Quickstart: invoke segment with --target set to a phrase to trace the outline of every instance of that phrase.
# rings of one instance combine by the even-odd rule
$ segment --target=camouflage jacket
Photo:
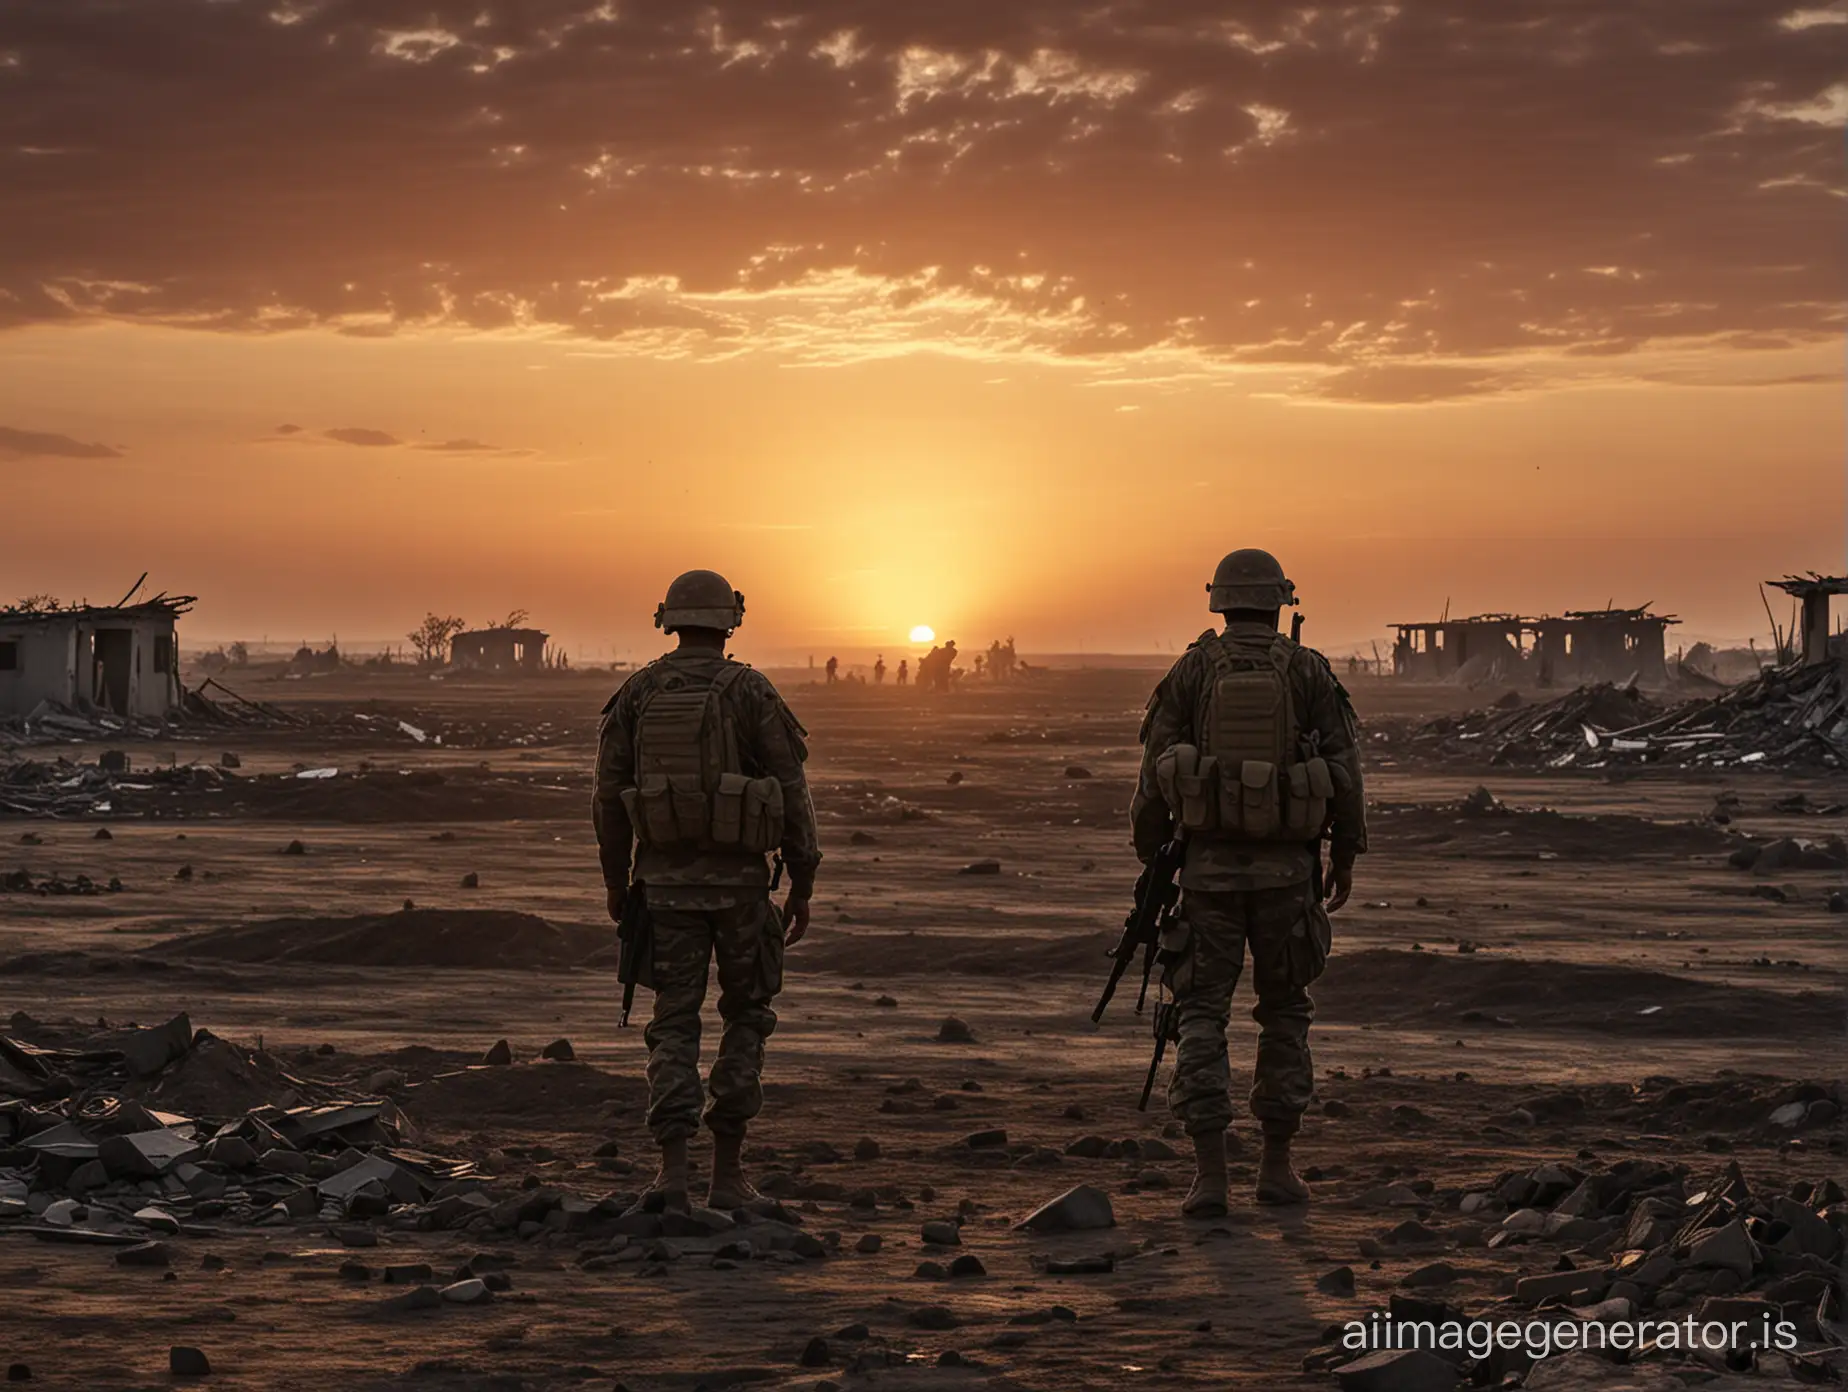
[[[730,659],[715,651],[678,648],[633,674],[605,707],[599,738],[592,811],[605,883],[613,889],[641,879],[651,887],[683,887],[679,897],[702,886],[721,891],[764,891],[771,874],[765,856],[733,849],[664,852],[638,842],[618,791],[635,783],[635,723],[642,701],[662,676],[675,669],[708,678]],[[748,777],[775,777],[784,787],[784,830],[780,851],[792,890],[810,893],[820,859],[815,816],[804,772],[806,732],[767,678],[749,669],[725,689],[721,698],[738,735],[740,760]]]
[[[1323,656],[1311,649],[1298,648],[1288,669],[1293,701],[1301,728],[1320,735],[1320,753],[1329,763],[1336,790],[1332,805],[1331,856],[1336,867],[1349,866],[1367,847],[1364,794],[1359,759],[1357,724],[1346,693]],[[1211,687],[1212,662],[1197,639],[1173,666],[1151,695],[1140,733],[1143,755],[1139,783],[1131,805],[1132,836],[1138,858],[1146,862],[1169,836],[1171,818],[1156,781],[1156,759],[1178,743],[1196,743]],[[1243,842],[1224,837],[1203,836],[1190,842],[1181,876],[1181,887],[1205,891],[1278,888],[1308,881],[1313,868],[1309,846],[1295,842]],[[1268,624],[1229,624],[1223,636],[1267,643],[1278,635]]]

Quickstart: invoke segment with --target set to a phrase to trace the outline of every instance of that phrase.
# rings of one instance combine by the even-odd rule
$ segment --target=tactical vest
[[[647,693],[641,698],[634,722],[634,762],[636,785],[618,791],[639,841],[657,850],[695,852],[724,849],[761,854],[775,849],[781,842],[784,822],[783,789],[778,779],[747,777],[740,756],[737,731],[724,703],[724,693],[749,668],[729,661],[709,678],[668,665],[658,670]]]
[[[1228,641],[1223,635],[1208,633],[1199,645],[1211,668],[1206,698],[1195,716],[1196,744],[1176,744],[1159,756],[1156,767],[1158,786],[1178,825],[1190,834],[1251,841],[1307,841],[1325,832],[1334,788],[1330,770],[1299,725],[1289,674],[1299,648],[1278,634],[1265,644]]]

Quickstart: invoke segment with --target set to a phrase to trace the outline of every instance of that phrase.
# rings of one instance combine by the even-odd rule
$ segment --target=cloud
[[[32,431],[0,426],[0,453],[18,457],[48,457],[78,459],[108,459],[122,457],[119,450],[100,443],[87,443],[62,434]]]
[[[457,438],[443,441],[419,444],[413,447],[421,450],[452,453],[476,454],[483,453],[509,453],[497,447],[469,438]]]
[[[279,436],[291,436],[301,433],[304,428],[296,424],[284,423],[276,427],[274,433]]]
[[[326,438],[346,445],[362,447],[390,447],[399,445],[403,442],[389,433],[381,430],[357,427],[343,427],[324,431]]]
[[[193,0],[19,0],[0,8],[0,327],[104,318],[259,334],[319,325],[364,338],[435,326],[568,337],[601,350],[693,359],[768,352],[818,365],[923,350],[1102,367],[1159,360],[1219,371],[1304,368],[1321,395],[1444,392],[1429,373],[1380,375],[1388,367],[1470,366],[1491,358],[1620,357],[1668,342],[1826,341],[1843,330],[1842,165],[1848,30],[1829,9],[1738,0],[1618,0],[1590,9],[1526,0],[1306,5],[1156,0],[1110,6],[826,0],[688,6],[671,0],[357,0],[199,5]]]

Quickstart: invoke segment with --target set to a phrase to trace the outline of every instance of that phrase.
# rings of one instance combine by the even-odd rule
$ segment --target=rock
[[[1115,1227],[1114,1213],[1108,1195],[1091,1185],[1078,1185],[1049,1201],[1016,1225],[1017,1229],[1043,1233],[1087,1231]]]
[[[863,830],[856,830],[849,836],[850,844],[858,846],[876,845],[877,839],[874,835]]]
[[[961,1240],[959,1227],[953,1222],[937,1220],[925,1222],[921,1227],[920,1234],[923,1241],[928,1244],[943,1246],[951,1246],[960,1245]]]
[[[477,872],[471,871],[461,876],[460,887],[466,889],[474,889],[479,888],[480,880]]]
[[[1751,1276],[1758,1257],[1757,1248],[1740,1220],[1735,1220],[1722,1227],[1705,1233],[1696,1238],[1690,1246],[1689,1259],[1696,1266],[1734,1271],[1743,1281]]]
[[[1807,1114],[1808,1104],[1801,1101],[1796,1101],[1782,1105],[1775,1109],[1768,1118],[1770,1124],[1783,1128],[1794,1128],[1802,1124]]]
[[[1329,1099],[1323,1103],[1323,1114],[1328,1117],[1338,1119],[1351,1115],[1352,1109],[1348,1104],[1339,1099]]]
[[[1066,767],[1064,771],[1064,776],[1069,779],[1088,779],[1093,777],[1091,770],[1081,765],[1074,764]]]
[[[403,1087],[407,1081],[407,1077],[402,1071],[395,1069],[383,1069],[370,1074],[366,1080],[366,1085],[369,1091],[380,1093],[394,1091]]]
[[[1552,1298],[1563,1298],[1569,1301],[1584,1299],[1594,1300],[1601,1296],[1609,1283],[1610,1275],[1604,1268],[1549,1273],[1521,1278],[1516,1282],[1515,1299],[1531,1306]]]
[[[1461,1272],[1446,1262],[1435,1262],[1414,1270],[1402,1278],[1401,1284],[1409,1288],[1418,1289],[1452,1284],[1461,1279]]]
[[[854,1158],[859,1161],[870,1161],[880,1158],[882,1151],[879,1142],[869,1137],[864,1137],[856,1142],[853,1152]]]
[[[1339,1296],[1352,1296],[1356,1290],[1355,1274],[1350,1266],[1340,1266],[1315,1279],[1315,1288],[1322,1293]]]
[[[914,1279],[940,1280],[946,1278],[947,1272],[944,1265],[934,1260],[924,1260],[918,1264],[913,1273]]]
[[[938,1042],[951,1043],[976,1043],[976,1036],[971,1026],[957,1016],[947,1016],[941,1023],[936,1037]]]
[[[442,1297],[434,1287],[427,1285],[420,1285],[400,1295],[392,1297],[382,1302],[378,1308],[382,1313],[395,1314],[439,1308],[443,1305]]]
[[[819,1335],[809,1339],[798,1359],[800,1366],[811,1368],[830,1366],[833,1360],[827,1340]]]
[[[971,1253],[964,1253],[953,1259],[948,1268],[948,1277],[955,1278],[987,1275],[986,1267],[978,1257]]]
[[[427,1263],[401,1263],[387,1266],[384,1270],[384,1283],[396,1285],[412,1285],[426,1283],[433,1279],[433,1267]]]
[[[172,1251],[165,1242],[151,1241],[117,1249],[116,1265],[141,1268],[163,1268],[171,1265]]]
[[[457,1281],[441,1288],[438,1293],[443,1300],[456,1304],[470,1305],[483,1303],[491,1299],[492,1295],[482,1278],[469,1278]]]
[[[862,1235],[856,1243],[856,1251],[861,1254],[871,1255],[880,1251],[883,1241],[880,1234],[868,1232]]]
[[[513,1053],[507,1040],[501,1038],[484,1053],[481,1063],[491,1066],[505,1066],[513,1063]]]
[[[1335,1369],[1335,1377],[1341,1392],[1453,1392],[1459,1380],[1457,1369],[1433,1353],[1420,1349],[1405,1350],[1383,1350],[1366,1355]]]
[[[571,1041],[561,1037],[546,1045],[541,1051],[541,1058],[548,1060],[566,1062],[574,1061],[576,1057]]]
[[[1503,806],[1485,786],[1479,785],[1459,803],[1460,810],[1466,813],[1480,815],[1500,810]]]
[[[372,1274],[371,1268],[365,1264],[356,1260],[350,1259],[341,1263],[338,1269],[338,1275],[344,1280],[362,1282],[368,1282]]]
[[[1848,913],[1848,893],[1841,890],[1831,890],[1827,896],[1826,907],[1828,912],[1834,914],[1841,914]]]
[[[135,1220],[151,1230],[166,1235],[178,1235],[181,1229],[179,1221],[171,1214],[157,1207],[149,1206],[139,1210],[133,1215]]]
[[[283,848],[281,854],[288,856],[303,856],[307,853],[305,845],[299,838],[291,841]]]
[[[83,1162],[74,1170],[65,1184],[74,1197],[81,1198],[96,1190],[101,1189],[111,1181],[109,1171],[99,1158]]]
[[[878,1008],[894,1008],[898,1007],[898,1001],[893,996],[882,994],[874,998],[873,1005]]]
[[[170,1373],[176,1376],[195,1377],[209,1376],[212,1370],[209,1360],[204,1352],[194,1347],[172,1346],[169,1352]]]
[[[306,1174],[310,1163],[308,1157],[297,1151],[273,1147],[264,1151],[258,1158],[258,1167],[271,1174],[294,1176]]]
[[[996,1128],[973,1133],[965,1138],[965,1145],[971,1149],[988,1149],[1006,1147],[1008,1140],[1005,1129]]]
[[[1423,1198],[1407,1185],[1397,1183],[1376,1187],[1362,1193],[1357,1201],[1361,1206],[1373,1208],[1420,1206],[1424,1203]]]
[[[212,1141],[205,1147],[204,1158],[213,1163],[235,1170],[247,1169],[257,1165],[258,1154],[248,1141],[234,1136],[225,1136]]]
[[[1791,1198],[1780,1196],[1772,1203],[1772,1218],[1785,1224],[1789,1230],[1788,1242],[1793,1244],[1799,1252],[1829,1260],[1836,1255],[1838,1240],[1835,1228],[1811,1209]]]
[[[1779,838],[1761,846],[1750,867],[1755,874],[1767,874],[1798,867],[1803,858],[1803,848],[1800,842],[1792,838]]]
[[[998,875],[1001,871],[1001,863],[996,859],[989,858],[975,861],[967,864],[960,868],[957,873],[961,875]]]
[[[949,1330],[959,1327],[962,1321],[948,1307],[937,1305],[916,1307],[907,1314],[907,1323],[913,1327],[924,1330],[937,1331]]]
[[[8,1365],[6,1376],[6,1381],[17,1383],[32,1381],[32,1373],[28,1364],[16,1362]]]

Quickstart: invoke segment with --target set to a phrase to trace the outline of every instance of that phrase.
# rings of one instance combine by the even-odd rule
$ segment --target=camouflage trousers
[[[1170,1111],[1191,1136],[1225,1129],[1233,1119],[1227,1037],[1232,998],[1250,946],[1256,1002],[1251,1014],[1261,1029],[1248,1109],[1270,1129],[1293,1133],[1312,1096],[1314,1076],[1308,1036],[1315,1009],[1305,987],[1318,975],[1327,955],[1325,936],[1319,960],[1305,946],[1310,917],[1321,912],[1306,884],[1283,888],[1222,892],[1184,891],[1180,908],[1177,941],[1165,938],[1164,949],[1175,954],[1163,974],[1175,1001],[1179,1035],[1168,1096]]]
[[[722,1034],[707,1082],[706,1125],[715,1132],[737,1133],[761,1111],[764,1047],[777,1022],[770,1003],[782,984],[784,931],[781,916],[763,893],[721,908],[653,907],[653,1014],[645,1032],[650,1103],[646,1122],[658,1143],[696,1133],[701,1120],[702,1090],[699,1068],[702,1011],[712,960],[716,956]]]

